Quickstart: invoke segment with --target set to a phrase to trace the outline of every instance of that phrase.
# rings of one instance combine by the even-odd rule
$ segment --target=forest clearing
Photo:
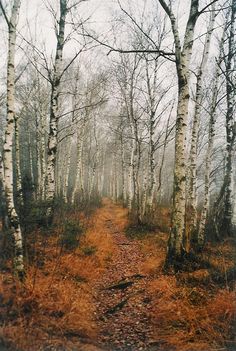
[[[0,0],[1,59],[0,64],[0,342],[0,351],[236,351],[236,59],[236,0]]]

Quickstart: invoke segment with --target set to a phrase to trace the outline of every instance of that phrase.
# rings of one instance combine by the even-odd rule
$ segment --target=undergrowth
[[[154,330],[154,344],[157,350],[168,351],[173,350],[194,351],[228,350],[232,351],[236,349],[236,344],[234,339],[236,315],[235,267],[234,252],[235,254],[234,239],[225,240],[224,243],[212,245],[209,243],[199,257],[193,259],[194,264],[178,274],[174,273],[164,274],[163,269],[166,255],[165,248],[168,236],[164,234],[145,237],[140,243],[141,248],[144,254],[148,256],[142,267],[143,273],[147,275],[151,278],[147,287],[152,301],[151,307],[149,313]]]
[[[86,213],[80,213],[74,209],[58,212],[55,217],[54,224],[50,229],[36,229],[27,236],[26,263],[27,272],[24,284],[19,284],[11,273],[11,259],[6,257],[0,275],[0,347],[8,348],[12,351],[66,350],[86,350],[85,343],[96,343],[99,331],[95,319],[96,309],[94,287],[112,261],[117,249],[108,226],[104,225],[111,215],[108,199],[103,207],[98,208],[89,219]],[[156,226],[136,226],[128,221],[127,210],[116,205],[112,226],[118,231],[125,231],[129,239],[136,240],[141,249],[144,258],[139,267],[141,275],[147,277],[146,293],[150,302],[147,315],[153,330],[152,341],[152,349],[156,351],[190,351],[235,350],[236,346],[234,338],[236,301],[235,286],[235,240],[228,239],[221,243],[208,243],[199,256],[193,258],[194,265],[186,261],[185,271],[164,273],[164,269],[168,231],[157,228],[158,222],[162,229],[168,228],[168,211],[162,208]]]

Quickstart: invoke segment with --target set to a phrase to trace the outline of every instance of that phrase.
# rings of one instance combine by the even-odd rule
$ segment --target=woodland
[[[0,0],[0,241],[0,351],[231,351],[236,350],[236,291],[236,82],[236,0]]]

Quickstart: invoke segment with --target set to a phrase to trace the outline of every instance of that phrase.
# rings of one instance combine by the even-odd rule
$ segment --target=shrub
[[[150,233],[154,234],[156,229],[153,225],[145,224],[139,224],[133,225],[131,224],[126,230],[126,234],[128,238],[133,239],[138,238],[136,239],[141,239],[150,234]]]
[[[78,247],[80,239],[82,235],[83,231],[81,227],[78,222],[73,221],[71,220],[67,220],[64,225],[64,229],[60,241],[62,246],[68,250],[74,249]]]
[[[86,246],[82,248],[82,253],[83,251],[84,255],[89,256],[94,255],[97,250],[98,249],[94,246]]]
[[[31,232],[37,227],[47,227],[50,225],[49,220],[47,214],[47,210],[50,206],[50,202],[48,201],[29,201],[24,204],[24,205],[20,212],[21,222],[24,228],[25,232]]]

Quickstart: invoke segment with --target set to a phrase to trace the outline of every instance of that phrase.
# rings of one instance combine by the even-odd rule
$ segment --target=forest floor
[[[208,245],[202,254],[199,263],[187,271],[166,274],[162,269],[165,259],[169,210],[160,209],[158,230],[152,231],[144,230],[140,231],[130,226],[127,210],[107,199],[103,199],[103,206],[87,217],[74,211],[64,217],[60,215],[51,231],[46,233],[36,229],[28,239],[28,259],[27,274],[24,284],[20,284],[12,277],[10,260],[4,263],[1,271],[0,290],[0,350],[37,351],[43,350],[88,351],[190,351],[236,350],[235,331],[235,244],[231,238],[220,244]],[[66,250],[61,246],[62,225],[65,220],[83,224],[84,233],[81,237],[79,247],[72,250]]]

